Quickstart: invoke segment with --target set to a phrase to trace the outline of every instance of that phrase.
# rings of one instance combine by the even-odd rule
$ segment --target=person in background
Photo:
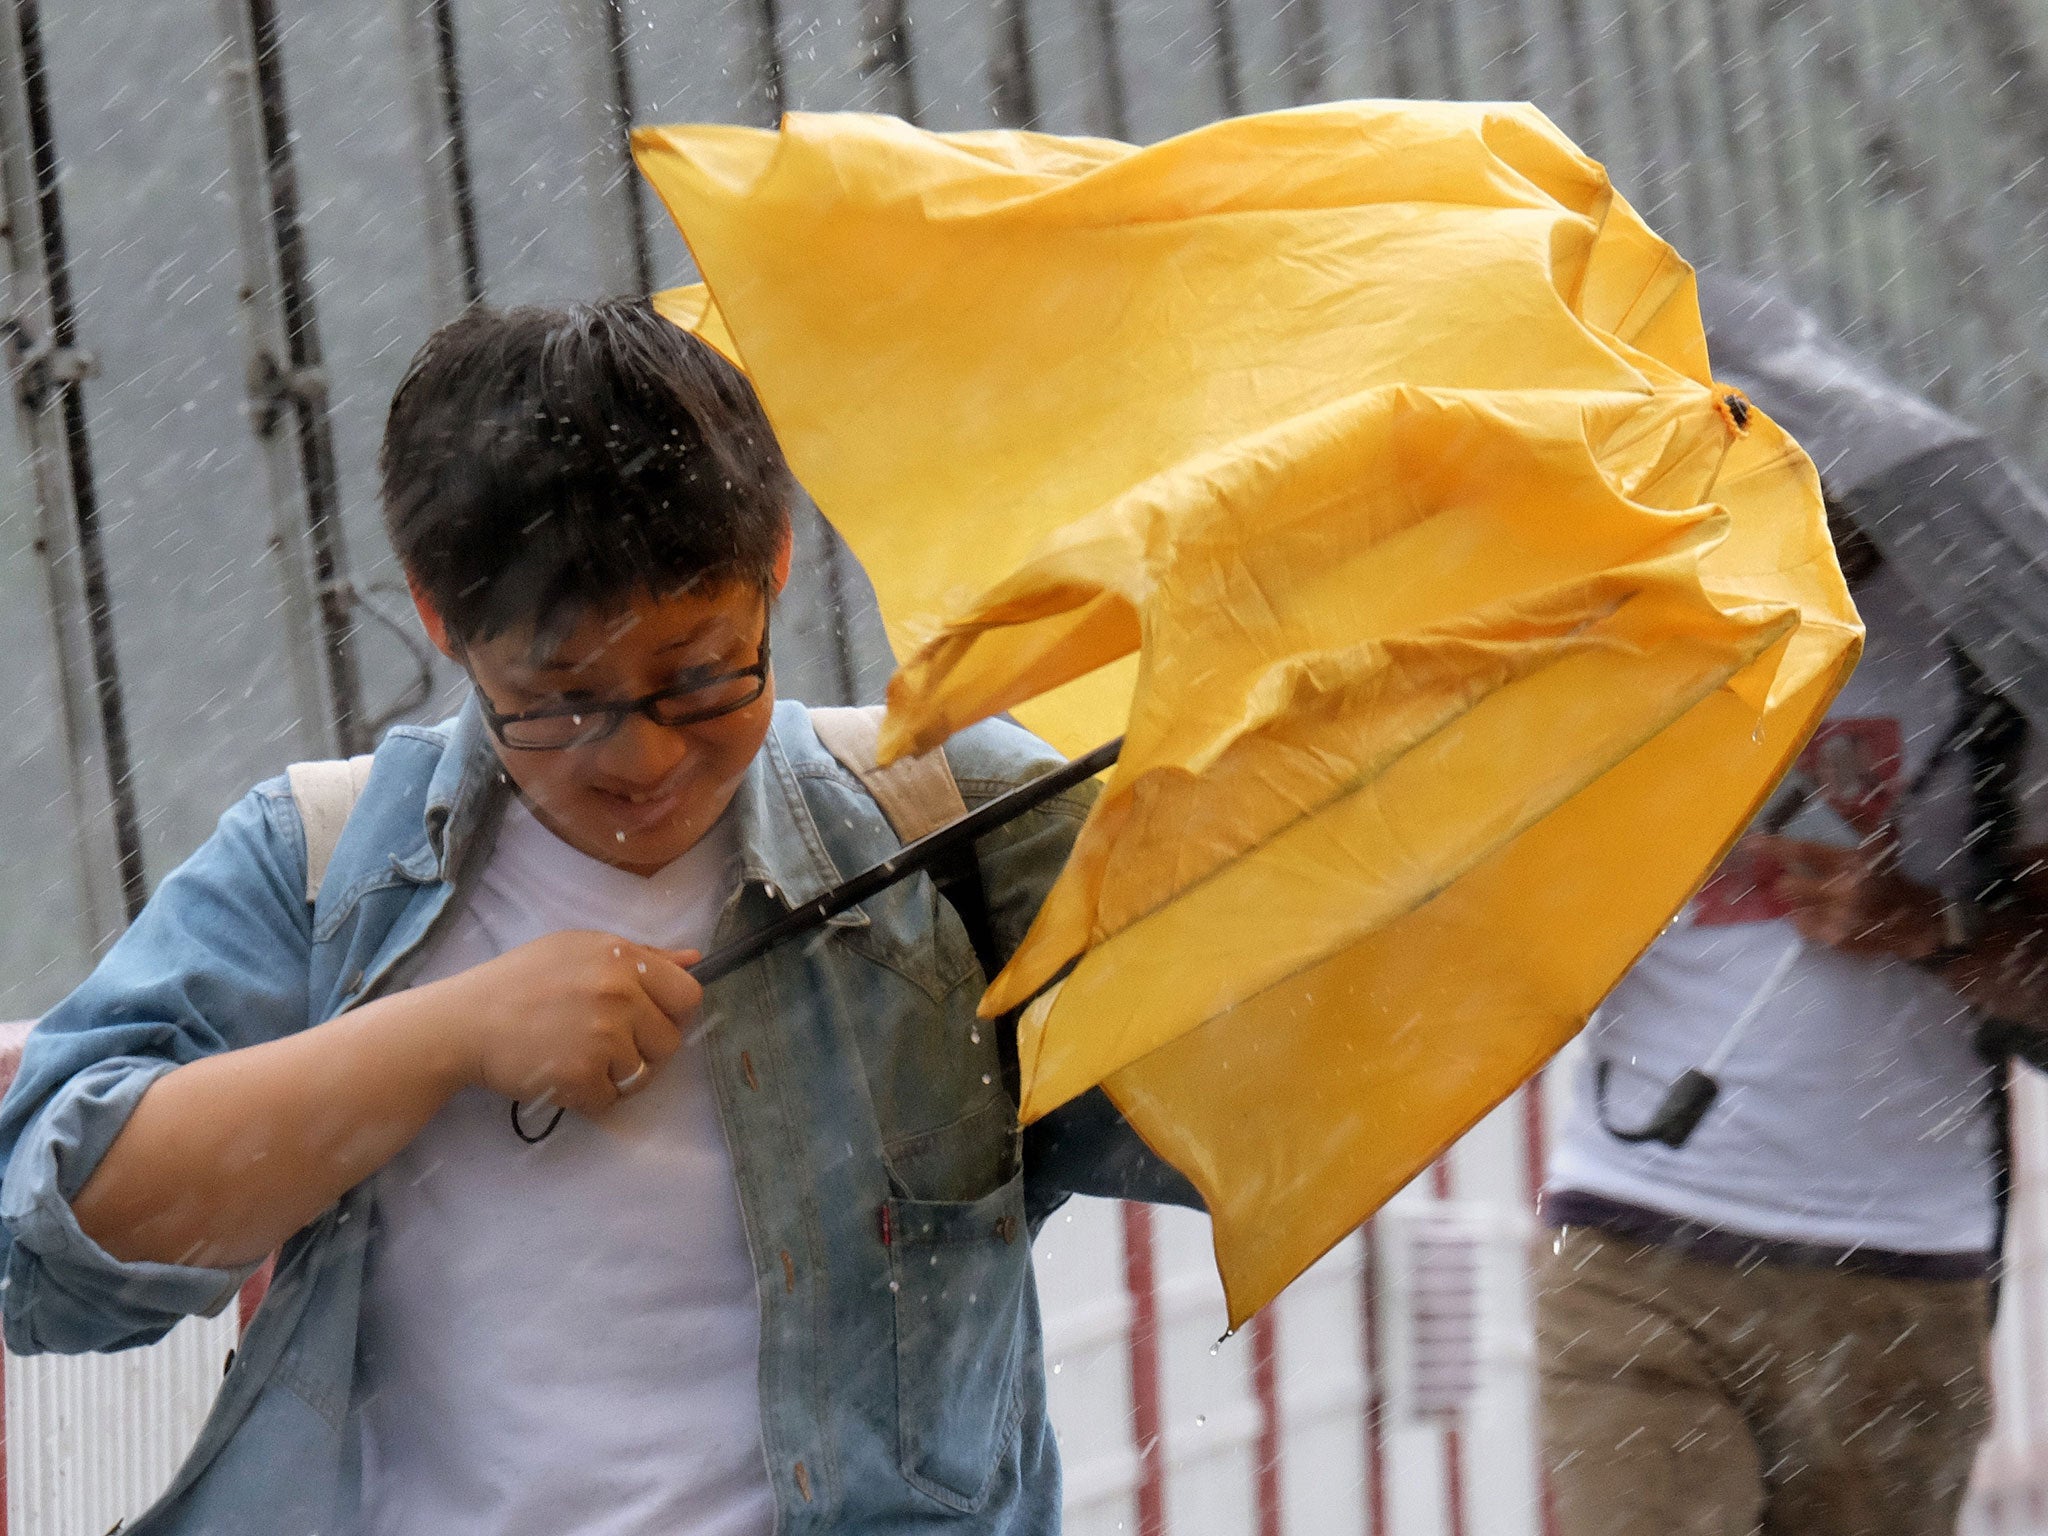
[[[2048,836],[2048,789],[2023,726],[1844,515],[1830,507],[1830,526],[1869,635],[1864,659],[1756,826],[1597,1013],[1545,1183],[1537,1289],[1542,1425],[1558,1530],[1565,1536],[1928,1536],[1951,1531],[1990,1409],[1987,1346],[2003,1206],[2005,1052],[2043,1038],[2042,933],[2048,890],[2028,847]]]

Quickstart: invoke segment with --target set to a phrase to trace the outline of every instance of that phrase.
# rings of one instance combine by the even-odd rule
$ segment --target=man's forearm
[[[1965,952],[1931,966],[1936,973],[1978,1011],[2011,1023],[2048,1030],[2048,911],[2029,903],[1997,915]]]
[[[446,1003],[432,987],[381,999],[296,1035],[183,1065],[154,1082],[72,1205],[86,1233],[117,1259],[228,1268],[257,1261],[401,1150],[465,1081],[463,1061],[441,1011]]]

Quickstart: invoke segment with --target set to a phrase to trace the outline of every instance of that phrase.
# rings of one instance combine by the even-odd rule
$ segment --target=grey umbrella
[[[2048,497],[1982,433],[1890,379],[1873,362],[1837,340],[1816,315],[1772,290],[1718,272],[1700,276],[1700,301],[1717,378],[1740,388],[1793,435],[1815,461],[1828,492],[1892,565],[1927,609],[2036,731],[2048,731]]]

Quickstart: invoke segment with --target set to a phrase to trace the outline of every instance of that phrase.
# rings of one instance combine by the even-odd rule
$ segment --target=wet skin
[[[501,762],[521,796],[554,834],[589,857],[647,876],[687,852],[722,815],[768,731],[774,703],[772,679],[759,700],[732,714],[682,727],[664,727],[641,715],[631,716],[605,741],[561,750],[523,751],[496,743]],[[415,584],[414,597],[423,623],[436,646],[464,667],[495,711],[507,715],[583,702],[598,704],[640,697],[671,685],[679,675],[702,669],[729,673],[755,663],[766,624],[766,598],[750,583],[732,582],[660,598],[637,593],[616,611],[583,614],[561,640],[539,647],[530,631],[462,642],[451,635],[428,597]],[[774,575],[777,592],[786,583],[791,552],[786,542]]]

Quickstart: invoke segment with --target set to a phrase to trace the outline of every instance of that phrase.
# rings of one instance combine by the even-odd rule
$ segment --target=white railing
[[[1079,1199],[1053,1218],[1037,1243],[1050,1399],[1065,1458],[1067,1530],[1084,1536],[1545,1536],[1526,1261],[1534,1230],[1530,1201],[1555,1074],[1542,1096],[1517,1095],[1458,1144],[1435,1170],[1397,1197],[1367,1231],[1344,1241],[1239,1336],[1222,1339],[1225,1314],[1202,1216]],[[212,1398],[237,1329],[234,1314],[186,1323],[162,1344],[120,1357],[6,1359],[5,1536],[94,1536],[144,1507],[167,1482]],[[2018,1182],[2003,1304],[1994,1350],[1998,1413],[1961,1526],[1963,1536],[2048,1536],[2048,1080],[2024,1072],[2014,1097]],[[13,1064],[0,1035],[0,1074]]]

